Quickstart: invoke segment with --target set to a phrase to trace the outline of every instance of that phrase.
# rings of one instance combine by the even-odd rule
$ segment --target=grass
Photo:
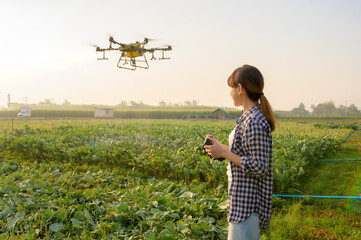
[[[360,215],[352,214],[346,212],[342,209],[338,208],[334,209],[326,207],[321,207],[318,205],[308,205],[302,200],[296,200],[286,209],[276,212],[273,217],[271,224],[271,230],[262,236],[262,239],[360,239],[361,235],[361,222],[360,224],[361,217]]]
[[[277,204],[278,207],[274,208],[270,230],[262,234],[261,240],[272,239],[361,239],[361,200],[315,199],[311,198],[309,199],[292,199],[278,200],[284,204]],[[358,196],[361,192],[361,161],[354,161],[352,162],[320,162],[316,165],[304,176],[300,190],[303,195],[353,196]],[[359,148],[343,148],[334,155],[325,157],[328,159],[357,159],[361,158],[361,153]],[[356,141],[356,145],[361,143]]]
[[[288,116],[282,115],[277,117],[279,118],[277,119],[294,120],[298,120],[302,119],[307,120],[359,120],[360,117],[358,116]]]
[[[304,194],[313,195],[339,195],[339,196],[351,194],[349,190],[350,185],[354,185],[360,176],[357,171],[361,172],[361,161],[346,161],[344,162],[319,162],[312,170],[308,172],[302,182]],[[360,153],[355,149],[341,149],[335,156],[331,156],[326,159],[353,159],[360,158]]]

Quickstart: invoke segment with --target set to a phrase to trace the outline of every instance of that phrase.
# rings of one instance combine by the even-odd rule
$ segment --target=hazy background
[[[333,100],[336,105],[354,104],[361,109],[361,1],[308,0],[270,1],[115,1],[66,0],[60,1],[27,1],[5,0],[0,3],[1,52],[0,65],[0,105],[6,106],[9,92],[13,101],[33,103],[52,98],[55,103],[63,103],[65,99],[73,104],[105,104],[114,105],[124,101],[142,101],[147,104],[157,105],[161,101],[176,103],[197,99],[200,105],[233,106],[226,80],[234,69],[244,64],[256,65],[265,77],[265,95],[276,110],[289,110],[303,102],[308,110],[311,105]],[[156,47],[167,43],[175,47],[168,55],[172,59],[167,61],[149,61],[150,69],[130,71],[115,67],[120,54],[108,54],[109,61],[97,61],[98,56],[89,43],[108,48],[108,34],[112,34],[117,41],[125,43],[141,41],[146,37],[159,39],[149,43],[147,47]]]

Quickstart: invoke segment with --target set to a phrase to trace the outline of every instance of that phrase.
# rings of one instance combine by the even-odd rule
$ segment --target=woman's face
[[[230,87],[230,95],[234,102],[234,106],[238,107],[241,106],[242,102],[241,98],[241,94],[242,88],[240,84],[235,88]]]

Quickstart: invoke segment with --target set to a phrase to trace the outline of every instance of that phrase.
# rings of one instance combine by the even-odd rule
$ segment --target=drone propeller
[[[143,38],[145,43],[157,41],[160,39],[156,38],[153,38],[147,37],[143,35],[139,34],[140,35],[136,35],[138,36],[136,37]]]
[[[111,38],[114,39],[114,34],[106,33],[108,34],[106,34],[109,39]]]
[[[102,49],[98,46],[94,44],[89,43],[87,44],[93,47],[95,47],[97,52],[101,50]]]
[[[144,38],[149,40],[147,41],[150,41],[155,42],[153,41],[158,41],[160,39],[152,38],[146,38]]]

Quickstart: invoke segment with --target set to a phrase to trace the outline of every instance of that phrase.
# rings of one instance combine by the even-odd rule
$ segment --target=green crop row
[[[166,180],[139,179],[130,175],[122,176],[113,171],[102,170],[97,172],[88,170],[87,167],[75,167],[71,164],[27,162],[20,164],[13,160],[2,159],[0,166],[0,225],[0,232],[6,239],[15,236],[19,239],[62,239],[66,238],[73,239],[225,239],[227,228],[226,215],[227,199],[224,191],[225,187],[220,186],[216,189],[209,190],[205,184],[187,185]]]
[[[339,128],[348,129],[357,130],[359,126],[356,122],[339,122],[341,123],[335,122],[326,122],[324,123],[315,123],[314,125],[315,127],[324,128],[330,128],[334,129]]]
[[[50,129],[35,129],[27,127],[15,130],[13,135],[4,136],[0,137],[0,150],[10,152],[20,157],[34,159],[45,162],[53,161],[58,162],[71,162],[78,165],[85,164],[91,164],[120,167],[129,170],[134,170],[145,176],[152,176],[158,178],[163,178],[190,183],[194,180],[208,183],[213,186],[221,184],[226,185],[226,162],[212,161],[204,155],[201,147],[202,142],[194,132],[195,127],[202,132],[210,132],[222,142],[227,142],[229,130],[229,124],[221,126],[216,123],[205,127],[201,125],[190,124],[186,125],[180,124],[159,123],[150,121],[135,122],[109,123],[97,125],[86,124],[81,127],[74,125],[57,126]],[[275,189],[280,193],[297,186],[298,179],[304,172],[304,167],[337,150],[341,142],[329,137],[290,136],[279,134],[274,136],[274,146],[273,150],[274,158]]]
[[[309,166],[314,166],[319,159],[324,159],[328,155],[334,154],[341,146],[341,141],[330,137],[316,137],[294,136],[292,137],[284,135],[278,135],[274,141],[273,153],[274,163],[274,193],[298,193],[299,181]]]

